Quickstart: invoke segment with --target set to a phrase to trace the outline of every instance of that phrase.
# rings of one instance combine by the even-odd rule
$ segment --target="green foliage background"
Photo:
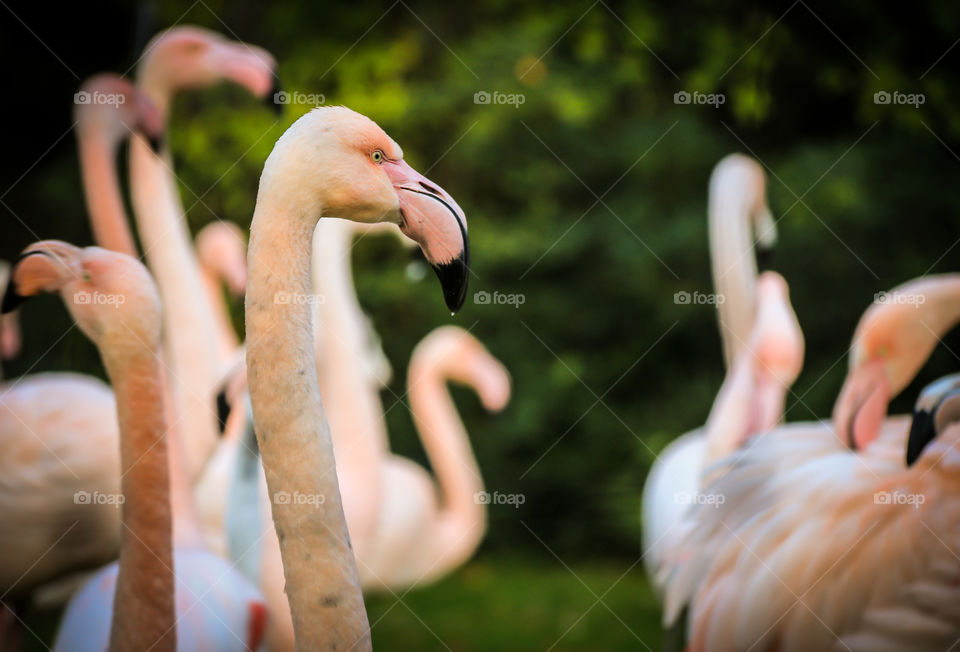
[[[956,270],[960,118],[957,73],[960,5],[924,1],[890,14],[870,2],[770,4],[697,1],[682,5],[614,2],[531,3],[488,0],[459,3],[237,3],[209,0],[192,6],[176,3],[154,5],[156,26],[194,22],[265,47],[276,56],[285,90],[324,94],[326,104],[344,104],[373,118],[402,145],[411,164],[445,187],[467,212],[473,248],[472,290],[524,295],[521,307],[468,304],[455,319],[446,315],[433,274],[416,282],[403,272],[411,258],[388,238],[368,238],[357,245],[354,258],[358,293],[382,337],[396,374],[384,398],[393,447],[426,464],[403,398],[406,362],[415,343],[434,327],[451,322],[472,330],[511,371],[515,396],[505,413],[489,417],[467,391],[455,391],[489,490],[526,495],[522,507],[493,506],[481,561],[517,554],[547,563],[605,559],[628,566],[639,558],[641,486],[655,454],[674,437],[703,423],[723,373],[713,308],[674,304],[675,291],[710,291],[706,233],[706,184],[713,164],[730,151],[752,153],[770,169],[769,195],[782,237],[773,264],[787,279],[808,346],[805,369],[788,400],[788,420],[826,418],[846,370],[844,354],[857,319],[876,293],[920,274]],[[177,99],[169,136],[192,230],[218,217],[249,225],[260,169],[277,136],[310,106],[287,105],[280,120],[239,89],[221,86]],[[31,226],[39,235],[88,242],[75,155],[67,146],[19,185],[10,206],[35,216]],[[66,317],[54,300],[26,309],[27,352],[10,370],[23,372],[66,329]],[[94,350],[74,331],[33,369],[72,368],[100,374]],[[895,408],[907,410],[920,384],[957,367],[956,342],[950,338]],[[921,107],[875,105],[873,94],[882,90],[925,94]],[[726,94],[721,108],[674,104],[678,90]],[[0,253],[9,258],[33,238],[12,220]],[[474,104],[477,91],[524,94],[521,106]],[[119,52],[115,70],[134,63]]]

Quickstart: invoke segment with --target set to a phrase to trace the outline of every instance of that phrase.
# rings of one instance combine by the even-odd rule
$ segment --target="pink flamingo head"
[[[267,51],[259,47],[241,42],[228,40],[216,32],[193,26],[177,26],[160,33],[151,40],[146,47],[138,68],[138,79],[149,83],[170,93],[185,89],[203,88],[223,80],[231,81],[249,90],[254,96],[272,100],[272,91],[277,87],[275,73],[276,62]]]
[[[48,240],[35,243],[25,249],[12,271],[12,277],[3,300],[3,312],[12,309],[25,298],[42,292],[59,293],[81,330],[104,352],[120,356],[134,356],[145,350],[157,350],[160,345],[160,299],[152,279],[144,266],[130,256],[97,247],[80,248],[62,241]]]
[[[864,314],[857,326],[850,352],[848,374],[833,410],[834,427],[841,440],[862,449],[875,439],[886,416],[889,401],[910,383],[944,334],[957,322],[957,306],[960,301],[960,274],[944,274],[925,277],[907,282],[889,292],[878,294],[875,302]]]
[[[364,223],[390,222],[398,225],[405,235],[419,244],[426,258],[438,275],[448,307],[455,312],[462,306],[466,296],[469,267],[469,247],[464,213],[450,195],[439,186],[414,170],[404,159],[402,149],[372,120],[345,107],[319,107],[299,118],[279,139],[265,165],[261,181],[261,196],[270,194],[307,219],[314,220],[324,216],[342,218]],[[274,183],[284,191],[269,192]]]
[[[141,133],[156,152],[161,148],[165,131],[163,118],[152,102],[127,79],[111,73],[103,73],[93,76],[84,82],[76,94],[74,116],[79,133],[94,132],[101,134],[115,145],[130,137],[134,133]]]
[[[195,241],[198,258],[202,267],[218,278],[223,279],[231,293],[236,296],[242,296],[246,288],[247,274],[246,251],[246,239],[240,228],[232,222],[220,220],[208,224],[199,231]]]
[[[505,367],[472,335],[463,329],[453,326],[445,326],[436,329],[426,336],[416,347],[411,357],[411,384],[416,383],[425,369],[435,370],[451,380],[474,388],[487,411],[498,412],[506,406],[511,392],[510,376]]]

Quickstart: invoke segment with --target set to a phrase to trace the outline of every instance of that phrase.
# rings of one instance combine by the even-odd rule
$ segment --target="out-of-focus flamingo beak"
[[[281,117],[283,114],[283,104],[279,101],[282,91],[282,87],[279,79],[274,73],[273,84],[267,95],[263,97],[263,102],[272,110],[277,117]]]
[[[397,191],[401,216],[400,230],[408,237],[419,244],[426,259],[434,269],[440,281],[446,304],[454,314],[461,308],[466,298],[469,273],[469,245],[465,218],[462,210],[448,193],[412,168],[402,160],[388,160],[381,165]]]
[[[907,443],[906,460],[907,467],[913,465],[928,444],[934,440],[948,425],[957,420],[960,409],[960,374],[953,374],[933,382],[922,390],[915,406]]]
[[[833,417],[836,432],[844,443],[858,450],[863,450],[878,436],[883,420],[886,416],[890,397],[887,381],[880,362],[874,361],[854,373],[841,390],[840,396],[835,407]]]
[[[68,281],[79,276],[78,270],[80,249],[65,242],[50,240],[36,243],[26,249],[12,268],[10,280],[5,292],[0,310],[5,314],[14,310],[28,297],[44,292],[57,292]]]
[[[164,145],[165,125],[163,117],[145,94],[139,90],[135,90],[135,96],[137,119],[136,130],[142,134],[155,154],[160,155]]]

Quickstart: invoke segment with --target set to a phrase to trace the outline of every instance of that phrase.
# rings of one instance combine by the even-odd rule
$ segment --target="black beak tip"
[[[222,388],[217,394],[216,399],[216,407],[219,433],[221,436],[224,434],[227,421],[231,411],[231,407],[226,395],[226,388]]]
[[[906,463],[908,467],[913,465],[920,456],[927,445],[936,438],[936,430],[933,413],[925,410],[914,412],[907,443],[906,459]]]
[[[6,314],[12,312],[22,304],[25,298],[17,292],[14,282],[11,280],[8,284],[5,290],[0,308],[0,314]]]
[[[154,153],[159,156],[163,149],[164,144],[164,140],[162,136],[156,135],[148,135],[146,138],[151,149]]]
[[[462,308],[466,298],[468,286],[469,273],[468,258],[465,250],[459,257],[448,263],[433,266],[441,285],[447,307],[455,314]]]
[[[268,94],[264,99],[264,102],[274,113],[278,117],[283,116],[283,103],[281,100],[283,93],[279,79],[275,74],[273,80],[273,84]]]

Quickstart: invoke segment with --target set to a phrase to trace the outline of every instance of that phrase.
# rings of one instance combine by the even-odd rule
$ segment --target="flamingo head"
[[[121,356],[132,356],[147,347],[154,351],[159,348],[161,315],[159,295],[150,275],[142,264],[127,255],[95,247],[80,248],[61,241],[47,240],[28,246],[15,265],[2,304],[4,313],[14,309],[25,298],[44,292],[59,293],[79,327],[102,351]]]
[[[906,455],[906,462],[908,466],[915,463],[927,445],[935,439],[950,426],[960,421],[960,374],[953,374],[933,382],[922,390],[914,408],[913,417],[909,434]]]
[[[890,384],[887,378],[884,362],[881,357],[853,353],[850,368],[834,408],[832,417],[837,435],[845,444],[862,451],[878,436],[891,398]]]
[[[273,94],[278,88],[275,72],[276,62],[270,54],[262,48],[237,41],[228,40],[216,32],[193,26],[177,26],[164,31],[153,38],[146,47],[138,68],[138,80],[171,94],[180,90],[204,88],[223,80],[231,81],[247,89],[255,96],[264,99],[274,110],[283,108],[273,102]]]
[[[398,225],[402,233],[418,244],[439,278],[447,306],[455,313],[461,307],[466,297],[469,269],[469,247],[464,213],[450,195],[438,185],[416,171],[404,160],[401,148],[372,120],[345,107],[320,107],[302,116],[279,139],[265,165],[261,181],[261,197],[266,190],[288,212],[313,220],[323,217],[338,217],[366,224],[386,222]]]
[[[413,387],[428,370],[436,370],[451,380],[474,388],[487,411],[498,412],[506,406],[511,392],[510,376],[505,367],[472,335],[460,328],[453,326],[445,326],[436,329],[426,336],[416,347],[411,357],[408,385]]]
[[[246,240],[240,228],[235,223],[220,220],[208,224],[198,232],[195,243],[199,262],[203,268],[225,282],[228,289],[233,296],[241,296],[245,293],[247,279]]]
[[[92,77],[84,82],[75,96],[74,118],[77,124],[78,133],[93,132],[100,134],[112,144],[118,144],[134,133],[142,134],[156,153],[161,149],[164,137],[164,122],[160,113],[147,96],[129,81],[115,74],[103,73]]]

